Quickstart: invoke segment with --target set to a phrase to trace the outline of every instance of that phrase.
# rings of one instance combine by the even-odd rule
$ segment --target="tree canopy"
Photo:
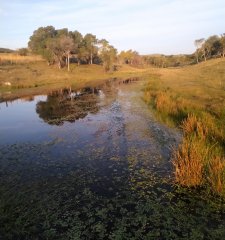
[[[197,63],[200,62],[198,61],[203,59],[205,61],[208,59],[218,57],[224,57],[225,53],[225,34],[220,35],[222,36],[215,35],[211,36],[210,37],[206,39],[202,38],[194,41],[195,47],[196,45],[196,50],[195,54],[196,56],[196,61]]]
[[[68,70],[70,70],[70,61],[76,62],[78,65],[83,64],[101,64],[106,71],[115,70],[115,63],[123,64],[127,64],[134,66],[152,65],[158,67],[175,67],[197,63],[203,60],[205,61],[211,58],[220,57],[225,57],[225,33],[221,34],[220,36],[216,35],[211,36],[206,39],[202,38],[195,40],[194,43],[196,49],[193,54],[167,55],[158,54],[141,56],[136,50],[121,51],[118,55],[117,49],[113,46],[105,39],[98,39],[96,35],[88,33],[83,36],[78,30],[70,31],[66,28],[56,29],[52,26],[48,26],[46,27],[41,27],[34,31],[28,44],[29,50],[36,54],[41,55],[49,64],[57,64],[59,68],[67,66]],[[23,54],[22,49],[20,54]]]
[[[67,65],[69,71],[70,58],[72,57],[78,64],[82,63],[89,64],[97,63],[98,64],[102,64],[105,70],[111,70],[113,65],[116,59],[117,51],[114,47],[107,42],[107,47],[102,45],[105,40],[99,40],[94,34],[88,33],[83,36],[80,32],[76,31],[70,31],[66,28],[60,29],[56,29],[52,26],[45,27],[41,27],[34,31],[29,41],[28,46],[32,52],[36,54],[40,54],[43,58],[47,60],[48,64],[58,64],[58,67],[61,68]]]

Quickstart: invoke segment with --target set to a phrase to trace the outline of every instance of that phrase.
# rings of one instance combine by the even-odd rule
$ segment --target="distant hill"
[[[0,48],[0,53],[9,53],[16,52],[14,50],[6,48]]]

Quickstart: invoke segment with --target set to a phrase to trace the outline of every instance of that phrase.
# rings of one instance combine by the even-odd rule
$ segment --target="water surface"
[[[104,85],[94,88],[86,88],[74,91],[70,89],[62,89],[52,92],[47,96],[36,96],[0,104],[0,177],[1,183],[0,190],[1,194],[0,211],[0,238],[7,239],[222,239],[225,235],[224,204],[218,200],[212,201],[193,191],[188,192],[173,186],[172,179],[171,148],[176,147],[181,137],[177,130],[168,128],[157,122],[149,108],[142,100],[142,89],[144,82],[138,79],[128,80],[114,80],[107,81]]]

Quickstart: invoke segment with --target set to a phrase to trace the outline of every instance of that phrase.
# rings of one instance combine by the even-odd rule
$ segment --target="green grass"
[[[177,69],[154,69],[147,85],[146,84],[144,100],[150,104],[155,111],[158,118],[162,121],[171,126],[181,127],[184,134],[184,139],[178,149],[174,151],[173,161],[174,165],[175,177],[176,182],[184,186],[208,186],[214,193],[225,196],[225,117],[225,59],[216,59],[196,65]]]

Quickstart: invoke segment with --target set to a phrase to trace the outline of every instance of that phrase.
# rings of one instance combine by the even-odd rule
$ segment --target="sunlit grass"
[[[145,90],[144,100],[152,106],[160,120],[172,126],[179,126],[183,132],[183,140],[178,149],[174,149],[173,160],[175,175],[175,181],[180,184],[187,187],[194,186],[209,186],[214,193],[225,196],[225,162],[224,158],[225,152],[225,76],[225,59],[216,59],[198,65],[175,69],[154,69],[154,77],[150,78]]]
[[[53,65],[49,67],[45,61],[36,61],[12,63],[12,65],[10,61],[6,64],[4,63],[0,64],[0,93],[2,96],[2,98],[6,98],[15,96],[25,96],[31,94],[38,94],[63,87],[83,88],[86,85],[92,86],[100,83],[107,79],[112,78],[123,78],[136,77],[142,75],[147,71],[144,69],[137,69],[129,66],[123,65],[120,67],[118,71],[112,72],[105,72],[101,65],[83,65],[77,66],[77,64],[71,64],[69,73],[66,68],[60,69]],[[8,82],[12,85],[6,86],[4,82]],[[8,96],[7,92],[10,92],[10,96]]]
[[[42,57],[38,55],[34,55],[22,56],[16,53],[0,53],[0,64],[2,65],[11,64],[26,63],[33,62],[44,61]]]

